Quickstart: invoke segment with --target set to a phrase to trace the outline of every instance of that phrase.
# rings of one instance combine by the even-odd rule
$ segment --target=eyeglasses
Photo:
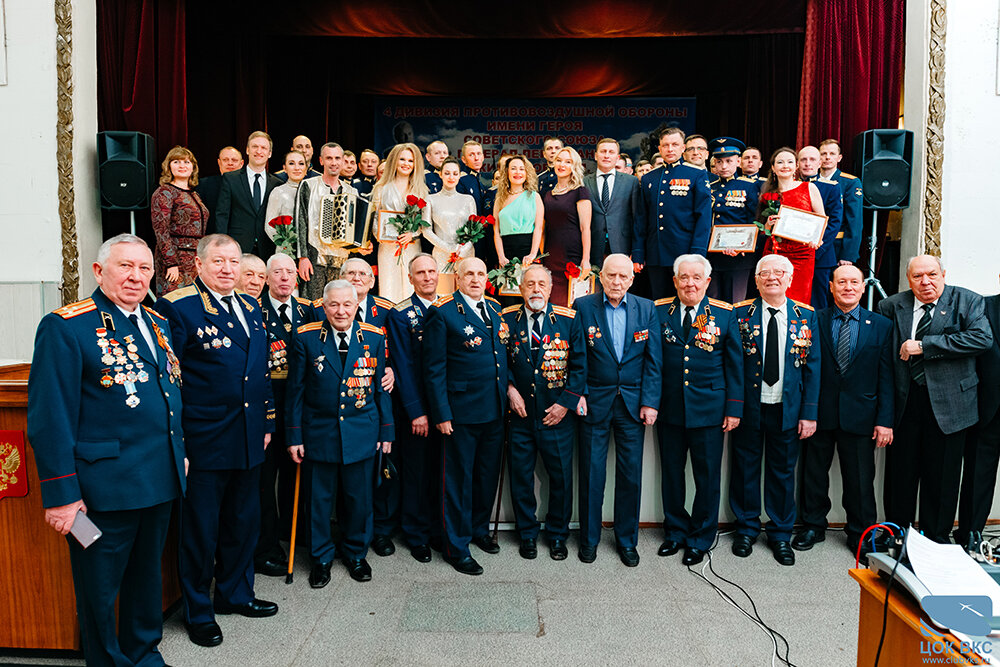
[[[689,147],[684,150],[687,152],[703,152],[707,153],[709,148],[705,147]]]
[[[781,279],[787,272],[782,270],[763,270],[757,273],[757,275],[763,278],[768,278],[773,277]]]

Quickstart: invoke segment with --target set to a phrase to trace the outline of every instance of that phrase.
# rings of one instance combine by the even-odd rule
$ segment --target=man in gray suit
[[[989,349],[993,339],[989,323],[985,315],[983,297],[969,290],[945,284],[945,271],[939,258],[922,254],[909,260],[906,272],[910,288],[881,302],[879,311],[894,323],[894,345],[898,352],[894,364],[895,386],[895,438],[887,453],[884,496],[887,520],[907,528],[915,519],[918,488],[920,500],[920,529],[931,539],[940,543],[948,543],[956,512],[966,430],[978,421],[976,356]]]
[[[603,138],[597,143],[595,157],[597,164],[597,173],[584,176],[584,183],[589,191],[592,202],[592,222],[591,265],[600,266],[607,255],[616,254],[632,255],[635,224],[641,217],[642,198],[638,179],[631,175],[616,171],[616,164],[619,158],[620,148],[616,139]]]

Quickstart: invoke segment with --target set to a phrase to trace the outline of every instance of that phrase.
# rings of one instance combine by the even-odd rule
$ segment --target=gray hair
[[[141,238],[135,235],[128,233],[123,233],[115,236],[102,243],[98,251],[96,262],[103,267],[109,258],[112,247],[119,244],[133,244],[140,245],[149,249],[148,244]]]
[[[756,266],[755,271],[755,275],[760,273],[763,267],[767,264],[778,263],[787,274],[792,275],[793,273],[793,266],[790,260],[785,256],[777,254],[769,254],[761,257]]]
[[[550,280],[551,284],[552,271],[542,264],[538,263],[533,263],[526,266],[522,272],[522,277],[532,270],[539,270],[544,271]]]
[[[198,256],[202,261],[206,261],[209,248],[217,246],[232,244],[236,245],[237,249],[242,253],[242,250],[238,242],[232,237],[226,234],[218,233],[204,236],[199,240],[196,251]]]
[[[323,292],[323,301],[327,302],[327,296],[332,292],[336,290],[345,289],[350,290],[355,301],[358,301],[358,297],[356,289],[353,284],[346,280],[338,279],[328,282],[325,286]]]
[[[251,263],[265,265],[264,261],[256,255],[252,253],[242,253],[240,260],[241,266],[245,264]]]
[[[357,263],[363,266],[369,276],[374,276],[371,265],[363,259],[357,257],[353,257],[346,260],[341,267],[338,275],[344,276],[349,266],[353,263]]]
[[[700,264],[703,268],[705,273],[704,274],[706,278],[711,276],[712,266],[707,258],[699,254],[685,254],[677,257],[673,264],[673,272],[675,276],[678,275],[681,265],[688,263],[693,263]]]
[[[280,259],[284,257],[289,259],[292,263],[294,268],[295,264],[295,260],[290,256],[286,254],[281,252],[277,252],[268,258],[265,266],[267,271],[270,272],[275,263]]]
[[[416,255],[408,262],[407,269],[408,273],[412,273],[412,268],[414,264],[418,259],[423,258],[429,258],[435,261],[435,268],[436,266],[436,259],[430,254],[425,252],[421,252]],[[444,143],[442,142],[433,142],[436,143]]]
[[[634,270],[633,263],[630,257],[627,255],[619,253],[614,253],[607,256],[602,264],[602,272],[611,260],[624,260],[628,264],[629,272],[634,275]]]
[[[911,257],[906,264],[905,275],[910,275],[911,264],[916,260],[920,258],[927,257],[934,259],[937,263],[940,272],[944,273],[945,270],[941,258],[936,256],[930,255],[925,254]]]

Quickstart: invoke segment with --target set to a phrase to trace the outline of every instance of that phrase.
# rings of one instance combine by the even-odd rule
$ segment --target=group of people
[[[214,647],[224,640],[216,615],[273,616],[279,607],[254,595],[254,575],[283,576],[289,570],[284,544],[298,512],[299,543],[309,549],[309,586],[328,585],[338,559],[354,581],[370,581],[369,549],[384,557],[400,539],[417,562],[430,563],[435,550],[460,574],[484,571],[471,548],[487,554],[499,552],[490,530],[505,452],[521,556],[537,559],[541,533],[535,494],[536,459],[540,456],[549,479],[548,513],[543,520],[549,557],[567,560],[574,480],[577,476],[579,529],[577,556],[585,564],[597,559],[611,435],[615,436],[614,545],[624,566],[636,565],[645,427],[654,427],[659,448],[664,537],[657,554],[692,566],[702,561],[717,537],[725,434],[730,433],[729,506],[734,514],[736,557],[749,557],[761,532],[778,564],[795,564],[795,554],[825,540],[830,465],[836,451],[844,478],[848,546],[862,557],[887,538],[861,540],[876,520],[874,450],[886,446],[885,519],[904,528],[917,520],[931,539],[948,542],[962,481],[958,543],[978,544],[993,496],[1000,442],[1000,299],[945,284],[945,270],[936,257],[914,256],[906,267],[911,289],[881,302],[878,314],[862,308],[863,273],[851,263],[801,262],[806,250],[769,239],[750,258],[718,254],[707,260],[708,232],[730,209],[754,210],[752,193],[797,191],[816,210],[827,209],[814,182],[795,184],[813,152],[777,150],[762,190],[759,177],[730,175],[720,186],[698,165],[680,160],[685,137],[669,130],[659,142],[666,163],[639,179],[616,169],[618,146],[612,139],[597,145],[598,173],[577,180],[580,156],[556,146],[551,175],[511,156],[502,167],[491,209],[475,197],[476,174],[460,174],[456,160],[439,154],[441,187],[427,196],[431,253],[407,245],[391,266],[403,279],[360,256],[317,253],[310,242],[315,199],[350,186],[341,179],[345,151],[334,143],[321,147],[322,174],[300,179],[287,201],[293,223],[304,230],[294,256],[272,251],[265,263],[244,249],[261,251],[263,229],[239,221],[238,209],[252,210],[258,223],[272,176],[238,169],[223,177],[215,216],[243,239],[217,231],[155,255],[140,237],[118,235],[103,244],[92,267],[99,287],[89,298],[46,315],[38,327],[29,391],[28,436],[36,455],[47,522],[66,535],[84,511],[104,535],[86,549],[69,537],[82,643],[89,664],[162,664],[159,566],[173,501],[180,499],[179,573],[185,622],[191,642]],[[472,206],[446,198],[470,196],[478,213],[492,209],[494,262],[521,256],[520,296],[504,307],[488,294],[488,250],[456,248],[435,217],[455,224]],[[560,267],[538,261],[560,209],[565,226],[579,225],[579,256],[598,269],[599,290],[574,300],[571,308],[557,302]],[[415,147],[404,144],[389,152],[383,177],[372,186],[372,202],[403,203],[430,182]],[[192,155],[172,151],[162,188],[173,202],[184,201],[192,238],[206,215]],[[829,268],[821,309],[792,297],[800,271],[808,271],[815,296],[821,268]],[[725,174],[748,153],[727,137],[712,142],[717,168]],[[251,135],[249,165],[266,163],[269,138]],[[712,295],[739,287],[741,271],[756,297],[733,302]],[[648,270],[657,299],[630,292],[637,270]],[[141,304],[161,270],[170,288],[151,308]],[[308,160],[286,163],[287,186],[308,168]],[[690,456],[696,494],[686,506],[685,471]],[[375,284],[402,287],[398,300],[374,295]]]

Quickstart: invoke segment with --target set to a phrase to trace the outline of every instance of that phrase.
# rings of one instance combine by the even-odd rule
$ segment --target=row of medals
[[[136,383],[144,383],[149,381],[149,375],[137,354],[138,348],[134,341],[134,336],[130,335],[124,337],[125,348],[115,339],[108,340],[106,328],[96,328],[97,344],[102,352],[101,361],[106,367],[102,371],[100,382],[103,387],[109,388],[116,384],[123,386],[126,392],[125,404],[132,409],[140,405],[140,400],[137,394]]]
[[[370,353],[367,350],[362,358],[357,361],[353,370],[354,377],[345,380],[348,387],[347,395],[356,399],[355,407],[360,409],[364,407],[366,403],[366,396],[368,389],[371,385],[377,368],[377,359],[371,357]]]
[[[560,339],[557,335],[552,342],[543,344],[543,358],[541,366],[542,374],[547,382],[547,387],[551,389],[565,384],[565,377],[568,359],[569,343]]]
[[[206,351],[210,348],[218,349],[223,346],[228,348],[233,344],[229,337],[224,335],[219,339],[219,331],[217,327],[213,326],[207,326],[203,328],[199,327],[195,333],[201,341],[205,335],[214,337],[208,342],[203,342],[203,346]]]

